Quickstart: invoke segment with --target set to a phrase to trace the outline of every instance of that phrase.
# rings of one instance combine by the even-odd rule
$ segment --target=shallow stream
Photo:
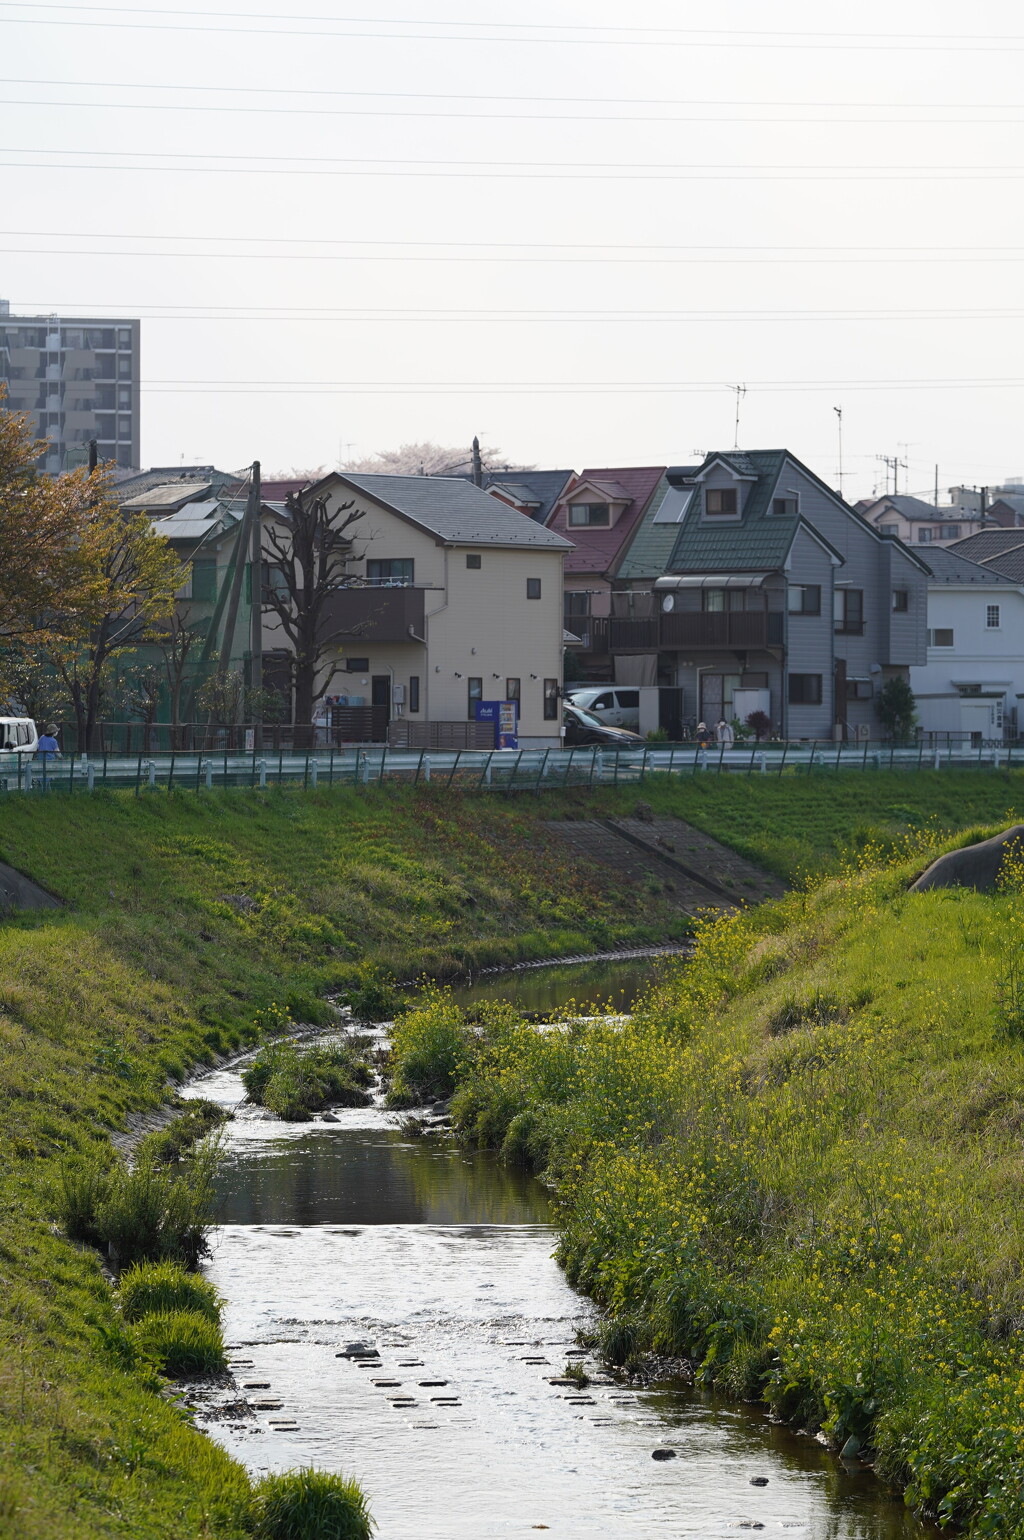
[[[408,1139],[392,1114],[355,1109],[337,1113],[338,1121],[293,1125],[239,1116],[227,1125],[227,1149],[219,1180],[220,1211],[208,1273],[227,1300],[225,1328],[237,1388],[212,1393],[200,1413],[210,1433],[255,1472],[311,1464],[357,1476],[369,1495],[381,1540],[485,1540],[546,1530],[563,1540],[667,1536],[712,1540],[755,1529],[819,1540],[919,1540],[929,1533],[860,1465],[845,1467],[810,1438],[797,1438],[751,1407],[719,1400],[670,1380],[643,1390],[619,1382],[585,1358],[591,1384],[555,1383],[580,1355],[574,1333],[593,1319],[593,1308],[570,1288],[551,1257],[556,1235],[545,1190],[537,1181],[441,1139]],[[190,1091],[235,1107],[244,1097],[237,1070],[220,1070],[193,1084]],[[550,1006],[590,993],[578,977],[560,980]],[[537,976],[524,972],[503,980],[509,997]],[[339,1356],[356,1345],[378,1356]],[[634,985],[612,995],[621,1009]],[[674,1458],[653,1460],[655,1450],[673,1450]]]

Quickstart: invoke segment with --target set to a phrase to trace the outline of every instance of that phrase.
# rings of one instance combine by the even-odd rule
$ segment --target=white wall
[[[917,699],[917,712],[921,727],[931,731],[983,731],[985,736],[996,736],[991,702],[962,696],[955,684],[974,683],[993,688],[1004,703],[1006,736],[1011,734],[1011,714],[1024,704],[1024,657],[1024,588],[981,584],[928,586],[928,629],[953,629],[954,647],[928,647],[926,664],[910,669],[911,686]],[[993,630],[986,625],[987,606],[1000,605],[1000,627]],[[981,718],[988,711],[987,725]]]

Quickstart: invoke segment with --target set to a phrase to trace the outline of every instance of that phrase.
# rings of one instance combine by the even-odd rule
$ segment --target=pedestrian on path
[[[702,721],[697,724],[696,735],[697,743],[701,749],[706,750],[712,745],[714,738],[712,733],[705,722]]]
[[[50,759],[62,757],[56,735],[56,728],[51,725],[37,739],[37,756],[41,758],[45,765]]]
[[[716,737],[719,744],[723,749],[728,749],[733,747],[734,743],[734,731],[730,723],[722,717],[717,724],[716,729]]]

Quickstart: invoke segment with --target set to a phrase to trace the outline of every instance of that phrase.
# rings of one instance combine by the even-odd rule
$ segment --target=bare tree
[[[160,652],[169,695],[172,747],[180,747],[180,730],[183,718],[183,710],[188,704],[185,687],[192,667],[194,651],[205,641],[205,632],[192,623],[191,610],[175,608],[153,638]]]
[[[263,551],[272,570],[262,593],[262,607],[274,614],[290,646],[295,694],[294,719],[297,730],[311,725],[314,703],[334,670],[342,638],[347,634],[346,621],[333,610],[330,600],[337,588],[355,586],[347,570],[353,558],[352,526],[365,516],[351,501],[331,512],[327,498],[308,489],[288,496],[282,521],[263,527]]]

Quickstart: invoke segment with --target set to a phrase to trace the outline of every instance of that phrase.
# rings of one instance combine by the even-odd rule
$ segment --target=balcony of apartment
[[[424,636],[425,590],[410,585],[339,588],[327,597],[324,610],[325,624],[330,628],[340,630],[339,640],[343,643],[388,644],[414,641]]]
[[[569,624],[587,643],[584,650],[597,656],[665,651],[724,650],[747,650],[782,646],[784,642],[784,618],[781,612],[761,610],[733,611],[677,611],[643,618],[589,617],[584,624],[578,618]]]

